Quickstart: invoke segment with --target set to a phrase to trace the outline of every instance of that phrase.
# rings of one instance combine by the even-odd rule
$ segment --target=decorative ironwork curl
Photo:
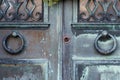
[[[120,0],[102,0],[104,1],[96,0],[87,0],[87,3],[84,5],[81,6],[85,6],[84,7],[84,11],[80,6],[80,11],[78,18],[78,21],[81,22],[120,22],[120,12],[118,8],[120,5],[117,4],[120,3]],[[89,16],[86,18],[84,18],[84,16]],[[89,8],[92,6],[93,8],[94,9]],[[99,9],[100,9],[102,8],[102,9],[100,12]],[[80,5],[83,3],[81,2],[80,2]],[[92,4],[91,6],[90,4],[91,2]],[[112,13],[110,12],[113,11]],[[85,10],[86,8],[86,12]],[[110,10],[112,11],[109,11]]]
[[[3,45],[4,50],[13,55],[19,54],[22,50],[23,51],[25,43],[25,41],[23,37],[20,33],[16,32],[12,32],[12,33],[7,35],[7,36],[4,37],[2,45]],[[22,44],[18,49],[14,50],[8,47],[8,42],[9,38],[20,38],[20,39],[22,43]]]
[[[19,1],[21,0],[0,0],[0,21],[42,21],[43,18],[42,13],[39,9],[39,11],[34,9],[39,8],[40,9],[42,5],[39,5],[39,6],[34,2],[37,0],[25,0],[21,2]],[[29,5],[31,6],[28,6],[30,2],[31,3],[33,3]],[[21,12],[21,6],[23,10]]]
[[[103,31],[101,34],[96,37],[94,44],[95,49],[101,54],[106,55],[108,55],[115,51],[117,47],[117,41],[115,37],[106,31]],[[102,37],[110,37],[113,41],[113,43],[112,48],[107,50],[101,49],[101,47],[99,47],[98,40]]]

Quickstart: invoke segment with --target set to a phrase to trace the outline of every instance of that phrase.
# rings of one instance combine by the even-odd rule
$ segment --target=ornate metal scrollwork
[[[117,46],[117,41],[115,37],[106,31],[103,31],[101,34],[96,37],[94,44],[95,49],[100,53],[104,55],[106,55],[110,54],[116,50]],[[99,48],[99,43],[98,42],[101,37],[109,37],[113,40],[113,44],[111,49],[105,50],[100,47]]]
[[[22,50],[23,51],[25,43],[25,41],[23,37],[20,33],[16,32],[13,32],[4,37],[2,45],[3,45],[4,50],[13,55],[19,54]],[[17,49],[14,50],[8,47],[8,40],[11,38],[19,38],[21,41],[21,46]]]
[[[119,9],[120,5],[120,0],[88,0],[86,1],[80,0],[80,8],[79,6],[80,10],[78,20],[80,22],[116,22],[114,23],[120,22],[120,13]]]
[[[42,0],[0,0],[0,21],[33,21],[31,22],[36,21],[42,21],[43,17],[42,12],[42,4],[41,6]]]

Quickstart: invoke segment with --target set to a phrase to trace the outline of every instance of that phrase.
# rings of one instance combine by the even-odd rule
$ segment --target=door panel
[[[58,13],[59,10],[55,13],[54,14],[50,13],[54,11],[53,7],[54,8],[58,8],[60,6],[58,5],[54,6],[50,8],[49,9],[52,11],[49,13],[48,14],[48,4],[47,2],[45,3],[44,4],[42,0],[1,0],[0,3],[0,50],[0,72],[2,73],[0,77],[1,80],[57,80],[58,78],[59,73],[61,72],[58,67],[58,57],[59,37],[61,36],[58,36],[59,31],[60,30],[56,31],[58,28],[58,24],[56,27],[56,23],[60,23],[58,22],[58,18],[53,18],[57,16],[59,12]],[[50,19],[49,23],[48,24],[49,17]],[[56,36],[53,35],[57,34],[56,35]]]
[[[67,39],[68,37],[69,41],[68,43],[64,42],[63,45],[63,80],[118,80],[119,78],[119,71],[117,70],[119,67],[119,42],[119,17],[118,13],[119,9],[119,1],[117,0],[76,0],[70,1],[66,0],[64,3],[64,20],[63,39],[67,34]],[[72,8],[73,10],[71,11],[68,9]],[[67,77],[66,75],[67,73]]]
[[[1,60],[0,61],[1,61],[0,64],[1,64],[0,67],[1,74],[0,77],[1,80],[30,80],[28,79],[33,80],[40,80],[40,79],[44,80],[48,80],[48,61],[46,60],[14,60],[8,59],[5,59]]]
[[[120,37],[119,32],[118,28],[117,30],[114,30],[116,31],[109,29],[112,27],[112,23],[111,25],[107,25],[106,23],[106,27],[102,27],[100,26],[104,26],[102,25],[94,25],[95,26],[94,28],[93,25],[92,24],[88,24],[90,25],[79,25],[82,26],[78,29],[77,27],[77,30],[75,24],[73,29],[74,37],[74,41],[73,45],[74,53],[72,57],[72,58],[79,59],[105,59],[105,60],[110,59],[119,58],[119,35]],[[105,36],[107,37],[103,36],[102,35],[105,32],[107,31],[109,35]],[[114,50],[111,52],[110,52],[114,45],[116,45]],[[98,52],[98,48],[95,46],[98,45],[99,47],[100,52],[99,50]],[[101,27],[101,28],[97,28],[97,29],[95,28],[96,26],[100,27]],[[110,35],[114,37],[112,37],[108,36]],[[119,26],[114,25],[117,27]],[[91,25],[92,27],[90,27]],[[101,35],[101,37],[99,36]],[[107,27],[108,26],[110,27]],[[91,28],[88,28],[89,27]]]
[[[99,61],[95,60],[97,61],[77,61],[74,63],[75,75],[74,80],[119,80],[120,74],[118,73],[120,73],[119,69],[120,65],[119,67],[119,62],[115,61],[117,62],[111,61],[102,61],[104,60]]]
[[[15,58],[15,57],[18,58],[24,58],[22,59],[27,58],[48,58],[49,54],[48,51],[50,44],[49,39],[50,41],[50,38],[48,34],[48,30],[0,30],[0,33],[2,33],[1,37],[0,35],[1,41],[0,39],[1,43],[0,44],[2,44],[3,44],[3,40],[5,40],[4,38],[8,37],[8,35],[10,35],[14,33],[14,32],[20,34],[21,34],[25,41],[24,46],[25,48],[21,51],[23,52],[17,53],[16,52],[15,56],[13,56],[14,54],[12,55],[8,52],[5,51],[3,46],[1,45],[1,46],[0,50],[1,49],[0,53],[1,51],[1,55],[0,57],[3,58],[12,58],[10,57]],[[16,49],[20,47],[22,43],[21,44],[21,39],[12,37],[11,35],[8,40],[7,38],[6,41],[7,45],[8,43],[7,47],[11,47],[9,48],[14,49],[16,46]]]

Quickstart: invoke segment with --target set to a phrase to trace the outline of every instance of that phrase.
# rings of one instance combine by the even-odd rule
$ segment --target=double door
[[[120,61],[119,63],[120,57],[120,49],[119,40],[120,42],[119,35],[120,31],[119,30],[120,15],[119,9],[120,11],[120,5],[119,7],[120,1],[118,0],[62,0],[56,4],[48,7],[48,3],[41,0],[1,0],[0,5],[0,63],[0,80],[119,80],[120,76]]]

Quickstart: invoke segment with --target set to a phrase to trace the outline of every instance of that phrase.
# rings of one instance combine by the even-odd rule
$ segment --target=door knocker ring
[[[5,51],[13,55],[19,54],[22,50],[23,51],[25,43],[25,41],[22,35],[18,32],[15,31],[11,33],[4,37],[3,40],[2,45]],[[14,50],[8,47],[8,42],[9,38],[19,38],[21,41],[21,46],[18,48]]]
[[[112,53],[116,50],[117,46],[117,41],[115,37],[106,31],[103,31],[102,33],[97,36],[94,42],[94,46],[98,53],[99,52],[100,54],[107,55],[108,55]],[[113,40],[113,44],[111,48],[107,50],[101,49],[98,42],[101,37],[109,37]]]

